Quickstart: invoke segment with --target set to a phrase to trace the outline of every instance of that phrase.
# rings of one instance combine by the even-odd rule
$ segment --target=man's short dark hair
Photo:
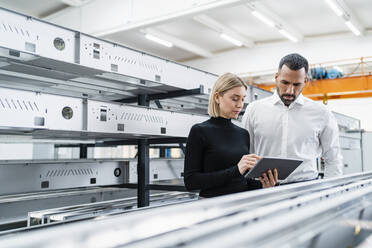
[[[278,70],[280,71],[282,69],[283,65],[286,65],[289,69],[297,71],[304,67],[306,74],[308,73],[308,69],[309,67],[307,59],[302,56],[301,55],[296,53],[291,53],[293,54],[289,54],[283,57],[280,61]]]

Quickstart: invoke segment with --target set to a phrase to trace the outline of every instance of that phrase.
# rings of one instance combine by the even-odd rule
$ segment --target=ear
[[[275,81],[277,84],[277,81],[279,76],[279,72],[276,72],[275,75]]]
[[[220,95],[217,91],[214,96],[215,100],[217,103],[218,105],[220,100],[220,98],[219,100]]]
[[[306,74],[304,82],[306,84],[308,81],[308,76]]]

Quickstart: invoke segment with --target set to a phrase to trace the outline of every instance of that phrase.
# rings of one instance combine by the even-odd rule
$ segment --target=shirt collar
[[[271,97],[271,101],[273,105],[275,105],[279,103],[283,103],[282,102],[276,90],[275,90],[273,95]],[[301,93],[294,102],[295,104],[304,105],[304,97]],[[294,103],[290,104],[293,105],[293,104]]]

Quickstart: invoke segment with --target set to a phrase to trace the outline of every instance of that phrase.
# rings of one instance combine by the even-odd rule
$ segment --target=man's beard
[[[280,98],[285,105],[288,106],[293,102],[296,100],[296,96],[292,94],[283,94],[279,96],[281,97]],[[285,99],[284,97],[289,97],[289,99]]]

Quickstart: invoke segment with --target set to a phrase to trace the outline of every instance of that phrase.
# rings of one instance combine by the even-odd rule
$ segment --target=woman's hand
[[[262,188],[267,188],[275,186],[278,180],[278,175],[276,167],[272,172],[270,169],[266,172],[268,173],[263,173],[261,177],[259,177],[259,179],[262,185]]]
[[[258,159],[260,159],[260,157],[258,155],[254,154],[243,155],[240,161],[237,166],[238,166],[240,174],[243,175],[249,170],[253,168],[255,165]]]

